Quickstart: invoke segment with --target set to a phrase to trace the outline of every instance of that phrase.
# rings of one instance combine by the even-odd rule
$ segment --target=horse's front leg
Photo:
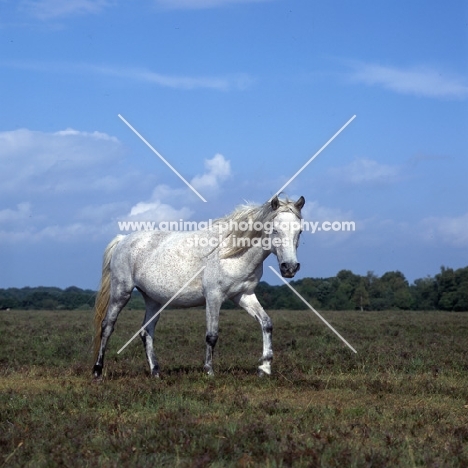
[[[264,310],[253,292],[252,294],[240,294],[232,298],[234,302],[247,311],[252,316],[257,319],[261,326],[263,338],[263,353],[261,359],[261,364],[258,368],[258,372],[259,376],[263,376],[264,374],[271,375],[271,362],[273,358],[272,341],[272,332],[273,328],[271,319]]]
[[[218,340],[219,318],[219,313],[222,300],[217,294],[211,294],[206,299],[206,320],[207,324],[206,335],[206,349],[204,369],[209,376],[214,376],[213,365],[213,357],[214,349]]]

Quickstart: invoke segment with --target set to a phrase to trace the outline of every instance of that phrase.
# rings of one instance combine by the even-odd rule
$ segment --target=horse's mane
[[[236,207],[233,212],[223,217],[214,220],[213,225],[220,227],[220,231],[223,237],[223,243],[221,257],[226,258],[243,253],[250,248],[252,239],[257,238],[263,238],[266,234],[265,229],[251,229],[243,230],[238,227],[243,223],[250,223],[254,226],[256,222],[261,223],[263,227],[267,223],[272,222],[277,214],[283,212],[291,212],[296,215],[299,219],[302,219],[300,210],[291,199],[278,199],[278,207],[274,210],[270,201],[260,205],[249,203]],[[243,239],[247,240],[247,242],[239,241]]]

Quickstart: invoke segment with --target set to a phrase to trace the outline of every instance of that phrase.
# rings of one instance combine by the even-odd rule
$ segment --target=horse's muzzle
[[[284,262],[280,264],[280,267],[281,275],[286,278],[293,278],[297,272],[300,268],[300,263],[288,263]]]

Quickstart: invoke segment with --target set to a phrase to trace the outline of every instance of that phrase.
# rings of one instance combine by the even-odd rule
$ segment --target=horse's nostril
[[[296,272],[299,270],[300,264],[295,262],[287,263],[289,262],[284,262],[280,264],[280,270],[283,277],[291,278],[295,276]]]
[[[280,267],[281,271],[289,271],[294,272],[298,271],[300,267],[300,263],[288,263],[284,262],[280,264]]]

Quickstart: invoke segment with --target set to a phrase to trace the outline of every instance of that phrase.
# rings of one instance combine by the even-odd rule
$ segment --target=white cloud
[[[116,202],[114,203],[108,203],[88,205],[79,208],[76,214],[76,218],[82,220],[104,223],[110,220],[115,219],[128,209],[128,203],[120,202]]]
[[[110,2],[106,0],[24,0],[20,4],[21,8],[37,18],[41,20],[47,20],[77,15],[94,14],[100,13],[105,7],[109,6]]]
[[[175,208],[171,203],[181,203],[182,199],[186,197],[186,190],[178,189],[172,189],[166,185],[159,185],[154,190],[149,200],[139,202],[132,206],[128,214],[120,219],[124,221],[146,221],[159,223],[163,221],[178,221],[181,219],[188,220],[193,214],[193,210],[184,205],[179,208]]]
[[[206,190],[215,190],[219,188],[220,183],[224,181],[231,176],[231,172],[230,161],[225,159],[223,155],[218,153],[211,159],[205,159],[205,167],[207,171],[204,175],[196,176],[192,179],[191,183],[196,189],[201,191]]]
[[[90,241],[99,240],[108,240],[118,233],[118,217],[128,209],[128,203],[122,202],[87,205],[76,210],[69,219],[63,217],[60,209],[50,203],[46,205],[47,214],[32,213],[31,203],[24,202],[17,205],[17,210],[9,209],[0,210],[0,243],[15,244],[22,242],[29,243],[35,243],[51,241],[64,242],[80,242],[84,240]],[[68,211],[68,207],[65,205],[59,208],[66,208],[62,211]]]
[[[376,64],[355,62],[353,65],[354,71],[350,74],[351,81],[372,85],[380,86],[386,89],[402,94],[410,94],[427,97],[464,99],[468,97],[468,79],[424,66],[408,68],[400,68],[380,65]]]
[[[166,221],[177,221],[181,219],[188,220],[195,212],[187,206],[187,192],[190,190],[185,188],[174,189],[166,185],[162,184],[156,187],[148,200],[138,202],[132,206],[128,214],[121,220],[128,220],[151,221],[157,222]],[[219,189],[220,183],[227,179],[231,174],[230,162],[224,158],[222,154],[216,154],[213,158],[205,160],[205,167],[206,171],[203,175],[195,176],[190,182],[197,190],[204,191],[215,191]],[[179,208],[174,207],[179,204]]]
[[[338,208],[327,207],[322,205],[316,200],[307,200],[302,212],[304,220],[313,221],[321,221],[319,222],[328,221],[332,222],[335,221],[343,221],[352,220],[352,213],[348,212],[344,212]]]
[[[33,226],[29,226],[25,229],[0,229],[0,242],[9,244],[28,243],[37,243],[45,241],[62,242],[81,242],[85,239],[89,241],[100,239],[109,239],[117,233],[116,227],[109,223],[103,224],[96,224],[77,222],[72,223],[58,224],[51,224],[43,227]]]
[[[53,192],[57,193],[67,191],[112,190],[119,187],[118,181],[108,175],[108,171],[103,169],[119,161],[123,153],[123,147],[117,139],[101,132],[82,132],[71,129],[50,133],[20,129],[20,130],[0,132],[0,172],[2,176],[2,183],[0,187],[0,193],[16,193],[20,190],[24,193]]]
[[[166,185],[163,184],[156,186],[148,200],[138,202],[131,207],[126,216],[120,216],[119,219],[126,221],[148,221],[152,222],[171,221],[177,221],[181,218],[187,220],[192,216],[193,212],[189,207],[183,205],[187,198],[187,189],[173,189]],[[181,208],[176,208],[172,205],[181,205]]]
[[[331,175],[339,179],[340,181],[354,185],[373,184],[387,184],[392,183],[399,179],[401,169],[399,166],[393,165],[382,164],[370,159],[362,158],[361,159],[357,159],[345,166],[338,168],[334,168],[330,170]]]
[[[169,75],[155,72],[150,70],[131,68],[124,69],[112,67],[98,67],[90,66],[89,69],[98,73],[110,75],[123,78],[175,89],[190,90],[204,88],[222,91],[226,91],[232,88],[243,90],[250,86],[253,80],[246,74],[238,74],[218,77],[200,76],[196,77],[192,76],[185,76]]]
[[[211,89],[219,91],[227,91],[233,89],[244,90],[251,86],[255,80],[246,73],[238,73],[219,76],[203,76],[173,75],[157,72],[143,68],[107,66],[84,63],[79,63],[27,61],[2,61],[0,65],[4,67],[9,67],[38,72],[75,74],[79,73],[85,75],[93,74],[100,75],[104,75],[124,80],[130,80],[134,82],[146,83],[168,88],[185,90],[204,89]]]
[[[155,0],[156,5],[166,9],[203,9],[223,7],[233,4],[263,3],[272,0]]]
[[[22,129],[13,131],[0,132],[0,171],[2,178],[0,189],[3,204],[0,208],[0,239],[10,243],[22,241],[35,242],[54,240],[62,242],[75,242],[85,237],[89,240],[109,238],[118,232],[117,220],[164,221],[177,221],[182,218],[188,220],[194,213],[190,204],[199,201],[185,186],[174,189],[165,185],[157,185],[149,199],[136,202],[139,198],[137,190],[143,191],[154,178],[135,169],[125,170],[123,159],[123,146],[116,138],[101,132],[82,132],[72,128],[50,133]],[[205,161],[206,172],[191,181],[206,191],[215,191],[231,173],[230,164],[222,155],[218,154]]]
[[[468,247],[468,213],[455,217],[429,217],[424,219],[420,222],[419,231],[423,239],[431,243],[442,243],[454,247]]]
[[[151,202],[140,202],[133,206],[130,212],[129,219],[134,220],[139,220],[159,222],[166,221],[179,221],[179,219],[188,220],[193,213],[191,209],[184,207],[177,209],[166,203],[164,203],[159,200],[155,200]]]
[[[16,209],[7,208],[0,211],[0,223],[5,223],[14,222],[26,219],[31,215],[31,204],[27,202],[18,203]]]
[[[67,128],[67,129],[55,132],[53,135],[64,136],[70,136],[87,137],[98,140],[113,141],[111,142],[119,143],[119,141],[116,137],[110,136],[105,133],[96,131],[90,132],[79,131],[71,128]]]
[[[129,209],[130,201],[122,201],[122,194],[135,194],[135,181],[144,186],[153,178],[149,175],[140,173],[137,169],[125,170],[123,159],[124,147],[116,138],[101,132],[84,132],[72,129],[67,129],[50,133],[20,129],[20,130],[0,132],[0,172],[2,179],[0,186],[0,198],[3,202],[0,211],[0,238],[8,242],[54,240],[62,241],[79,240],[79,236],[93,239],[117,233],[117,217]]]
[[[339,231],[332,230],[324,230],[331,227],[331,224],[325,227],[322,223],[326,222],[330,223],[343,222],[354,222],[355,229],[359,230],[361,226],[360,222],[356,220],[351,211],[345,212],[338,208],[334,208],[321,205],[317,200],[306,200],[306,204],[302,210],[302,214],[304,222],[304,231],[302,237],[304,242],[309,242],[312,237],[314,243],[323,246],[329,246],[339,244],[348,241],[351,237],[357,234],[350,225],[344,225],[343,230]]]
[[[75,223],[60,225],[53,225],[47,226],[35,232],[30,233],[30,240],[35,241],[49,240],[60,241],[80,240],[84,238],[91,239],[95,236],[96,232],[102,230],[102,226],[96,226],[85,223],[80,223]]]

